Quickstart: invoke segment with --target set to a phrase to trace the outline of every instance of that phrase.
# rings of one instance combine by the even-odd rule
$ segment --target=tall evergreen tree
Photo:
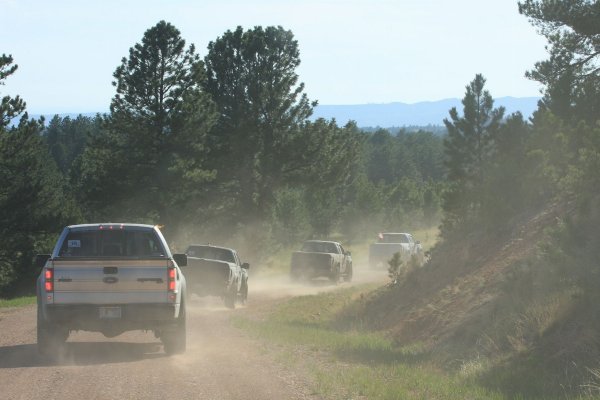
[[[64,194],[64,183],[40,135],[42,125],[41,121],[29,120],[25,112],[25,102],[17,96],[13,98],[4,96],[0,109],[0,186],[0,297],[21,293],[32,290],[34,277],[37,272],[33,267],[33,258],[36,251],[49,251],[50,242],[46,239],[53,240],[55,235],[67,221],[75,215],[73,204]],[[12,66],[12,57],[3,55],[0,61],[0,85],[4,85],[4,80],[17,70],[16,65]],[[9,122],[21,117],[16,126],[9,126]]]
[[[69,176],[69,172],[73,163],[84,152],[88,138],[96,136],[101,132],[104,119],[100,114],[93,118],[80,115],[73,119],[67,116],[62,118],[56,114],[49,122],[42,133],[44,137],[52,155],[63,175]]]
[[[503,117],[505,111],[503,107],[493,108],[493,99],[487,90],[484,90],[485,79],[481,74],[477,74],[475,78],[466,88],[465,96],[462,101],[463,107],[463,117],[459,116],[457,109],[453,107],[450,111],[450,119],[443,120],[449,133],[444,143],[446,155],[446,165],[448,169],[448,178],[453,186],[446,194],[444,209],[446,213],[446,225],[451,226],[457,222],[466,218],[472,213],[476,213],[481,204],[486,165],[489,161],[492,151],[492,139]]]
[[[102,210],[99,217],[143,219],[164,224],[170,229],[184,217],[188,206],[198,200],[203,190],[203,185],[213,174],[204,167],[206,155],[205,138],[215,119],[214,104],[200,86],[205,78],[204,66],[192,45],[186,48],[185,41],[174,26],[164,21],[146,31],[141,42],[130,49],[128,58],[124,58],[114,74],[116,94],[112,101],[105,132],[93,138],[82,160],[80,183],[88,203],[94,208]]]
[[[532,146],[531,139],[531,126],[525,121],[520,113],[515,113],[507,117],[494,134],[494,150],[486,171],[486,180],[484,184],[483,212],[487,220],[491,225],[499,227],[510,218],[530,208],[538,207],[541,198],[534,182],[533,174],[535,167],[536,158],[528,154]]]
[[[519,2],[519,9],[548,41],[549,58],[535,64],[535,68],[527,73],[528,77],[542,83],[545,87],[541,110],[534,115],[532,136],[535,148],[530,152],[538,157],[538,187],[547,193],[546,198],[550,198],[564,206],[565,211],[561,218],[561,222],[552,235],[552,242],[547,246],[545,263],[558,274],[559,281],[583,288],[590,304],[595,303],[600,286],[600,272],[598,268],[600,225],[600,119],[600,0],[526,0]]]
[[[218,123],[212,133],[212,147],[216,149],[213,161],[221,171],[220,182],[230,182],[233,197],[239,199],[238,208],[250,215],[261,216],[266,214],[274,199],[274,188],[284,185],[290,174],[301,168],[307,169],[312,161],[308,158],[305,149],[297,146],[308,132],[300,128],[311,114],[314,103],[310,103],[304,91],[304,83],[298,83],[297,67],[300,63],[298,44],[291,31],[287,31],[280,27],[258,27],[245,31],[239,26],[235,31],[227,31],[208,46],[208,54],[205,59],[207,68],[206,90],[211,93],[217,105],[220,116]]]
[[[26,107],[25,103],[18,95],[14,97],[7,96],[1,97],[0,108],[0,127],[5,128],[10,124],[12,120],[24,112]],[[13,64],[13,59],[11,55],[2,54],[0,57],[0,85],[4,85],[4,80],[18,70],[18,65]]]
[[[600,2],[596,0],[527,0],[519,3],[519,12],[527,16],[530,20],[548,40],[549,59],[535,63],[535,69],[528,72],[526,76],[545,85],[544,105],[561,118],[576,121],[580,119],[593,123],[600,117]]]

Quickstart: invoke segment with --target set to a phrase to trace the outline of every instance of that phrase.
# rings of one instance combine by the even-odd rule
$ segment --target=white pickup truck
[[[172,254],[160,230],[151,225],[113,223],[66,226],[60,236],[51,255],[38,255],[37,262],[42,268],[37,281],[37,335],[38,351],[43,354],[55,354],[64,344],[70,332],[80,330],[101,332],[109,338],[130,330],[151,330],[163,343],[166,354],[181,353],[186,350],[186,280],[179,267],[187,265],[187,256],[183,254]]]
[[[370,245],[369,252],[369,264],[371,268],[378,268],[383,267],[387,268],[388,264],[387,262],[392,258],[395,253],[399,252],[402,261],[406,263],[415,255],[419,264],[422,264],[424,260],[424,254],[423,249],[419,241],[415,241],[410,233],[380,233],[377,238],[377,242]]]

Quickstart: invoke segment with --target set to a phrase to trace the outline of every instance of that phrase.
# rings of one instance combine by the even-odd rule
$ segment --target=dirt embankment
[[[361,318],[368,320],[373,329],[389,331],[399,344],[418,342],[432,348],[447,345],[459,348],[473,346],[482,332],[471,332],[471,328],[477,330],[481,321],[491,319],[498,310],[500,298],[507,295],[506,285],[514,266],[535,256],[539,242],[544,236],[544,231],[547,227],[555,225],[557,216],[564,212],[564,208],[555,206],[523,219],[511,233],[492,239],[471,238],[451,247],[443,244],[428,264],[412,273],[402,282],[379,292],[363,302]]]

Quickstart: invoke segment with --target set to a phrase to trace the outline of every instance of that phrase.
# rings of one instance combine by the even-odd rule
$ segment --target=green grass
[[[21,297],[10,299],[0,299],[0,308],[16,307],[20,307],[35,304],[36,302],[36,296],[24,296],[26,297]]]
[[[289,368],[304,370],[312,377],[313,392],[329,399],[542,399],[600,399],[600,369],[594,372],[587,392],[579,387],[563,387],[564,390],[547,390],[557,378],[553,371],[546,371],[548,359],[532,353],[525,353],[509,362],[489,359],[457,360],[455,370],[440,362],[439,347],[434,350],[422,343],[399,346],[384,333],[372,330],[360,318],[362,305],[377,288],[376,283],[346,288],[316,295],[296,297],[279,304],[265,317],[260,320],[239,316],[233,319],[235,325],[263,341],[265,351],[274,352],[281,363]]]
[[[259,320],[239,316],[234,319],[234,324],[264,341],[264,351],[275,352],[277,358],[284,366],[305,371],[312,375],[313,391],[329,399],[574,399],[600,399],[600,371],[597,360],[582,358],[581,352],[595,351],[597,344],[596,325],[580,322],[595,314],[594,301],[584,311],[585,319],[572,317],[574,310],[580,309],[581,293],[575,289],[544,292],[533,298],[528,285],[517,285],[522,279],[507,280],[507,295],[496,298],[494,312],[478,316],[461,325],[462,337],[439,342],[434,349],[422,343],[398,344],[384,333],[370,328],[367,305],[377,288],[376,284],[352,287],[312,296],[296,297],[276,305],[267,316]],[[438,229],[432,228],[411,232],[427,251],[437,240]],[[361,241],[345,247],[351,251],[355,264],[366,263],[369,241]],[[564,340],[556,336],[556,328],[576,324],[589,327],[574,344],[569,329]],[[560,348],[570,353],[556,353],[556,339],[566,341]],[[288,262],[289,253],[282,253],[278,265]],[[575,354],[572,362],[563,355]]]
[[[501,395],[480,387],[467,384],[457,379],[446,376],[427,368],[410,366],[402,363],[398,363],[390,365],[354,365],[316,374],[318,391],[328,397],[351,398],[358,396],[363,396],[369,399],[454,399],[460,400],[467,399],[504,399]]]
[[[260,338],[271,347],[278,345],[285,351],[293,352],[298,350],[310,358],[299,357],[313,376],[315,384],[314,391],[328,398],[353,398],[357,396],[373,399],[503,399],[503,396],[459,377],[449,376],[428,363],[428,349],[418,343],[411,346],[399,347],[383,334],[362,329],[358,320],[349,324],[339,320],[342,311],[352,306],[356,299],[374,289],[374,285],[365,285],[317,295],[297,297],[277,306],[269,317],[261,321],[238,317],[234,319],[234,324]],[[293,356],[282,357],[290,363]]]

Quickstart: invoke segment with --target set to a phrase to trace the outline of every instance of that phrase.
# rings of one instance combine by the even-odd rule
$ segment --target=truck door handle
[[[161,278],[138,278],[137,281],[142,282],[150,282],[163,283],[163,279]]]
[[[105,277],[104,279],[103,277],[103,282],[109,284],[113,284],[119,281],[117,277]]]

